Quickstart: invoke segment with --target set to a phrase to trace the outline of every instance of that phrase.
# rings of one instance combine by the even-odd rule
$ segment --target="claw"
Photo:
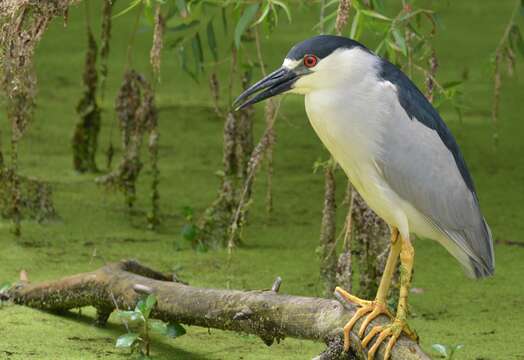
[[[368,343],[374,338],[376,334],[380,333],[384,328],[384,326],[374,326],[364,339],[362,341],[362,345],[363,347],[367,347]]]
[[[365,319],[359,330],[359,337],[362,338],[367,327],[371,321],[383,313],[392,319],[392,316],[384,302],[364,300],[357,297],[338,287],[335,290],[343,299],[361,306],[355,313],[343,329],[344,339],[344,351],[349,351],[350,345],[350,333],[357,321],[361,319],[364,315],[369,314]]]
[[[383,314],[387,315],[391,320],[393,317],[385,304],[378,302],[374,302],[372,306],[372,310],[367,316],[364,320],[360,327],[359,332],[359,337],[362,338],[364,334],[366,329],[371,322],[372,321],[379,316]]]
[[[348,302],[362,306],[366,306],[371,304],[373,302],[372,301],[361,299],[349,293],[343,289],[339,287],[335,287],[335,292],[337,293]]]
[[[383,341],[389,336],[393,336],[394,334],[392,328],[392,327],[385,326],[387,327],[383,328],[374,344],[373,345],[368,352],[368,360],[373,360],[375,355],[375,354]],[[387,358],[383,359],[387,360]]]
[[[391,338],[388,341],[384,355],[384,360],[388,360],[390,358],[392,350],[398,339],[403,331],[407,334],[411,333],[411,331],[407,326],[405,322],[398,319],[395,319],[391,324],[383,326],[374,326],[371,330],[363,340],[361,345],[365,348],[378,333],[378,337],[368,352],[368,360],[373,360],[377,351],[382,343],[389,337]]]
[[[392,336],[389,340],[387,345],[384,357],[385,360],[389,359],[391,355],[391,352],[399,337],[401,333],[396,333],[392,335]]]
[[[343,330],[344,336],[344,351],[348,353],[350,346],[350,332],[354,326],[357,321],[368,312],[372,311],[372,308],[368,307],[363,307],[359,309],[358,309],[348,323],[344,326]]]

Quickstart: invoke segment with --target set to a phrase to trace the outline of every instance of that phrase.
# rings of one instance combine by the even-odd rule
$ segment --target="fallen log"
[[[9,297],[15,303],[43,310],[57,312],[90,305],[97,309],[97,323],[104,324],[114,309],[132,309],[142,293],[154,293],[159,300],[150,317],[165,321],[254,334],[258,336],[268,345],[287,337],[306,339],[325,342],[328,346],[327,350],[316,358],[324,360],[335,359],[366,359],[366,350],[362,346],[357,334],[351,333],[352,342],[350,354],[342,354],[342,327],[354,313],[356,308],[350,304],[342,304],[335,300],[277,294],[281,279],[277,280],[272,290],[260,291],[242,291],[196,288],[177,281],[172,275],[167,275],[146,267],[135,261],[129,260],[109,264],[95,271],[75,275],[54,281],[32,284],[26,281],[22,281],[10,290]],[[403,336],[399,340],[392,353],[392,360],[426,360],[430,359],[415,342]],[[381,317],[372,322],[372,326],[388,322],[387,317]],[[375,356],[377,360],[383,359],[383,345]]]

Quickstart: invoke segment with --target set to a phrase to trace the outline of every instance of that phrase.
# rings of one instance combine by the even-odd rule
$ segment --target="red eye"
[[[317,64],[318,60],[318,58],[314,55],[305,55],[304,58],[303,62],[306,67],[309,68],[313,67]]]

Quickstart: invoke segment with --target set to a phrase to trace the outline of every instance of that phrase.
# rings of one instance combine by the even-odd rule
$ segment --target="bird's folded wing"
[[[402,94],[397,90],[401,106],[393,109],[384,131],[381,153],[377,162],[382,169],[385,180],[394,191],[423,215],[431,224],[452,241],[466,254],[471,263],[466,265],[476,277],[492,274],[494,266],[493,246],[490,231],[481,213],[475,190],[461,153],[453,137],[443,121],[433,107],[406,77],[409,83],[402,86]]]

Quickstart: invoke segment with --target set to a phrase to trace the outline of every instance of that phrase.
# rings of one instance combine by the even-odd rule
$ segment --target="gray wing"
[[[437,112],[416,87],[403,73],[391,64],[384,62],[381,74],[384,79],[395,85],[401,106],[393,111],[393,119],[387,125],[382,146],[383,150],[379,162],[386,180],[393,190],[425,216],[430,223],[456,245],[465,256],[456,256],[463,264],[468,269],[470,274],[479,277],[491,275],[494,271],[494,257],[491,233],[481,213],[477,197],[472,180],[457,144],[451,133]]]

